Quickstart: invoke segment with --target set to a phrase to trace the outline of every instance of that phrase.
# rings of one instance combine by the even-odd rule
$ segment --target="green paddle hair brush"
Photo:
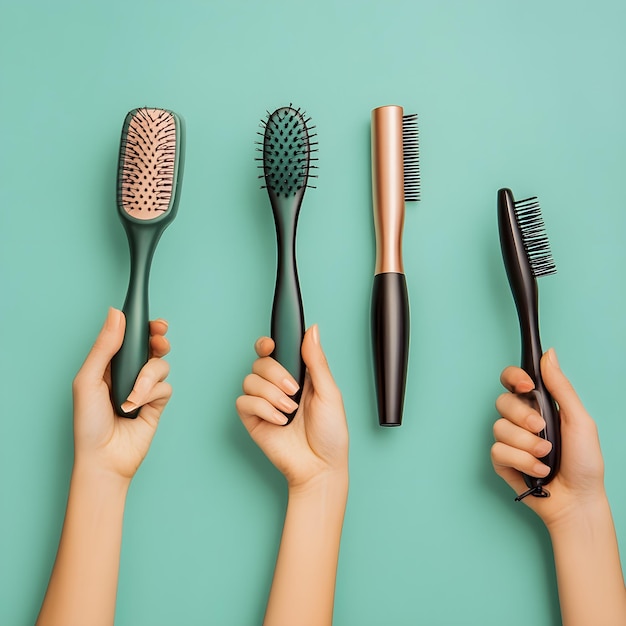
[[[122,130],[117,179],[117,200],[118,214],[128,237],[130,252],[130,274],[128,290],[123,309],[126,319],[125,337],[122,346],[112,361],[111,377],[114,406],[119,416],[136,418],[139,408],[127,413],[121,407],[132,390],[139,372],[149,358],[149,274],[154,251],[163,232],[176,216],[179,201],[183,167],[184,129],[182,119],[171,111],[154,108],[139,108],[130,111],[126,117]]]
[[[310,162],[317,160],[310,155],[317,150],[317,142],[312,141],[310,121],[301,110],[290,106],[277,109],[261,122],[264,127],[261,158],[263,174],[275,221],[278,253],[277,262],[277,273],[271,319],[271,336],[275,342],[273,357],[284,366],[299,384],[300,389],[292,398],[299,404],[304,379],[305,369],[301,355],[301,346],[304,334],[304,315],[296,262],[296,228],[301,205],[310,178],[315,176],[309,171],[317,167]],[[289,424],[295,415],[294,413],[286,415]]]

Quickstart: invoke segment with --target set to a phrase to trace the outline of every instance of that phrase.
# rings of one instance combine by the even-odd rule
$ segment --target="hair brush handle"
[[[409,302],[405,274],[386,271],[374,277],[371,314],[375,377],[379,420],[381,426],[401,426],[408,364],[409,340]]]
[[[515,203],[512,193],[509,189],[500,189],[498,193],[498,219],[499,235],[504,265],[518,314],[521,338],[521,367],[529,374],[535,385],[535,390],[526,395],[527,400],[542,416],[546,424],[545,429],[538,434],[552,443],[552,451],[541,460],[551,468],[547,477],[537,478],[524,475],[525,481],[529,488],[529,493],[536,495],[546,495],[542,487],[550,482],[558,471],[560,463],[560,419],[553,399],[545,387],[541,374],[540,365],[542,350],[540,339],[538,307],[538,288],[515,212]]]
[[[297,382],[300,388],[292,397],[295,402],[299,403],[304,382],[305,368],[301,354],[301,347],[304,335],[304,314],[297,270],[295,251],[295,238],[297,213],[286,222],[282,219],[277,221],[278,244],[278,251],[277,274],[271,318],[271,336],[275,343],[275,349],[272,356],[287,369]],[[289,424],[293,419],[295,412],[286,415]]]
[[[552,442],[552,448],[548,454],[540,460],[550,468],[550,472],[546,477],[538,478],[522,474],[529,489],[537,490],[540,496],[543,491],[542,487],[552,481],[559,469],[561,448],[560,443],[560,419],[556,405],[551,395],[545,387],[540,369],[540,363],[542,351],[539,339],[538,326],[536,326],[537,331],[522,333],[522,358],[521,367],[529,374],[535,385],[535,389],[525,395],[529,403],[544,419],[546,427],[537,435]]]
[[[121,417],[134,418],[138,415],[139,408],[127,414],[120,406],[125,402],[132,390],[139,373],[149,359],[149,303],[148,294],[150,267],[155,248],[163,230],[161,226],[144,225],[140,227],[124,222],[129,241],[131,262],[129,285],[123,309],[126,320],[125,336],[121,347],[112,360],[111,367],[112,391],[115,410]]]

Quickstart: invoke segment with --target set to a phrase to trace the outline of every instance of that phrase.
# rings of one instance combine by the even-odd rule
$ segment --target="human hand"
[[[596,425],[585,409],[571,384],[561,371],[554,350],[550,349],[541,359],[541,370],[544,383],[558,404],[561,421],[561,463],[559,473],[547,486],[548,498],[527,497],[522,501],[540,516],[549,529],[572,516],[582,507],[593,504],[605,498],[603,479],[604,467]],[[492,463],[496,472],[519,494],[526,491],[527,487],[520,472],[536,477],[546,476],[550,469],[539,460],[551,449],[551,444],[535,434],[544,429],[545,423],[541,417],[519,394],[526,394],[534,388],[533,382],[525,371],[517,367],[508,367],[502,372],[501,382],[508,391],[497,398],[496,407],[502,417],[495,422],[493,430],[496,441],[491,448]]]
[[[130,481],[147,453],[158,424],[160,416],[171,395],[171,387],[165,380],[169,372],[169,364],[161,358],[171,350],[165,335],[168,323],[161,319],[150,322],[150,349],[151,357],[139,374],[134,387],[123,407],[128,412],[141,405],[136,419],[122,418],[116,414],[111,399],[110,361],[122,345],[126,323],[123,312],[110,308],[105,322],[92,348],[73,382],[74,416],[75,466],[88,467]]]
[[[298,405],[288,396],[294,394],[298,388],[296,381],[278,362],[269,356],[274,349],[274,341],[267,337],[262,337],[254,345],[259,358],[253,363],[252,372],[243,381],[244,394],[236,400],[237,410],[250,435],[271,461],[285,476],[291,490],[305,489],[323,475],[327,476],[336,473],[348,476],[348,431],[341,393],[334,381],[320,343],[318,326],[314,325],[306,331],[302,345],[302,357],[307,369],[300,404],[291,425],[283,426],[287,420],[281,411],[292,412]]]

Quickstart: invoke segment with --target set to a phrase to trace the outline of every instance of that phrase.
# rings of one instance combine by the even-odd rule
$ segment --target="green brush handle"
[[[149,277],[152,258],[159,239],[164,229],[160,224],[154,225],[145,222],[139,225],[124,221],[129,243],[131,263],[129,285],[123,309],[126,319],[126,328],[123,344],[112,360],[111,371],[113,400],[116,412],[123,417],[134,418],[138,415],[139,408],[127,414],[120,408],[131,392],[139,373],[149,358],[149,301],[148,297]]]
[[[278,247],[277,274],[271,320],[271,335],[275,343],[274,358],[285,367],[298,383],[301,388],[292,398],[299,404],[304,380],[305,368],[301,355],[301,349],[304,333],[304,314],[297,270],[295,247],[298,210],[302,195],[301,193],[295,204],[293,199],[273,198]],[[290,423],[295,413],[286,415]]]

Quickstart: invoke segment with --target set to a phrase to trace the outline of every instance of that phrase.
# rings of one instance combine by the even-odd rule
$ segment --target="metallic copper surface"
[[[376,108],[372,111],[371,124],[372,181],[373,204],[376,238],[376,257],[375,274],[390,272],[404,273],[402,258],[402,232],[405,212],[403,158],[403,107],[391,105]]]

